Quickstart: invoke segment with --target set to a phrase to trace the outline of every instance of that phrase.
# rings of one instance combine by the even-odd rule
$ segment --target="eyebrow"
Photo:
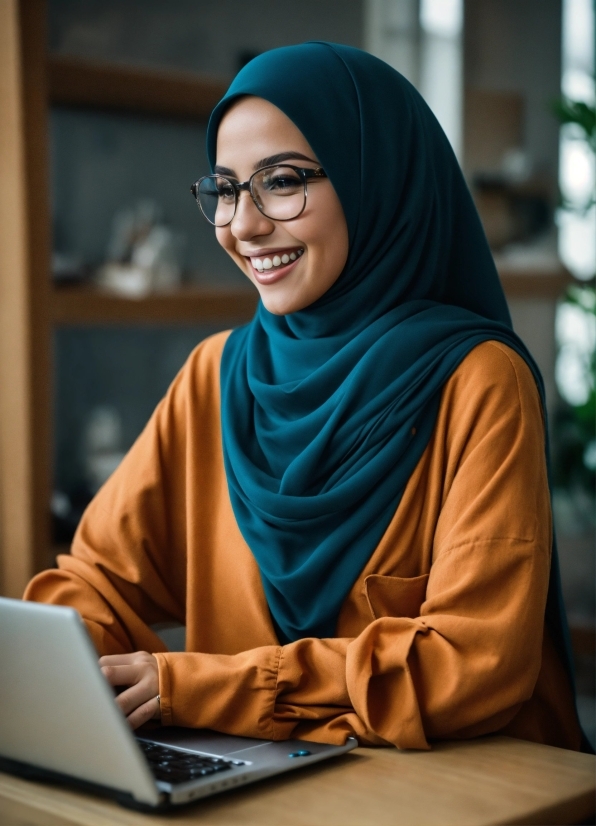
[[[276,154],[262,159],[255,163],[253,169],[256,171],[264,167],[278,164],[287,160],[301,160],[313,163],[319,162],[300,153],[291,151]],[[224,166],[216,165],[214,168],[214,173],[233,177],[237,177],[234,171]]]

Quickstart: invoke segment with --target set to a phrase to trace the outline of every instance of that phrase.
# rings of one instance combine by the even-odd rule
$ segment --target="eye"
[[[264,190],[273,194],[292,194],[303,187],[302,180],[292,171],[285,171],[270,174],[263,177],[262,184]]]
[[[219,199],[226,202],[234,201],[235,196],[235,192],[234,188],[229,181],[222,180],[224,181],[218,181],[216,185],[217,194]]]

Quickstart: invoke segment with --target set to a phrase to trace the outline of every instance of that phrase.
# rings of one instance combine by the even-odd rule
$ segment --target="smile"
[[[283,254],[276,253],[270,256],[262,257],[250,257],[251,264],[256,271],[260,273],[287,265],[297,260],[304,252],[303,248],[286,252],[281,253]]]

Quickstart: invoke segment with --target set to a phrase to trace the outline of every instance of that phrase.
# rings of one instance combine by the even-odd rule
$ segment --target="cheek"
[[[347,261],[349,246],[348,233],[344,215],[338,203],[331,203],[320,217],[318,237],[318,247],[324,263],[328,278],[333,279],[339,277]]]
[[[227,252],[237,265],[244,269],[245,259],[237,253],[235,247],[235,240],[228,226],[222,228],[216,228],[215,233],[216,239],[220,246]]]
[[[219,244],[222,248],[228,252],[231,250],[231,245],[232,237],[228,227],[224,227],[222,228],[215,228],[215,233],[216,239]]]

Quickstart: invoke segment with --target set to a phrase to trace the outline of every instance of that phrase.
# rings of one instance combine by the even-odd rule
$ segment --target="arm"
[[[23,598],[48,603],[69,605],[78,609],[100,655],[129,653],[137,650],[164,651],[165,647],[150,627],[154,623],[173,620],[184,623],[185,605],[185,520],[176,518],[173,501],[184,501],[184,432],[181,411],[187,378],[184,370],[177,378],[145,428],[119,467],[90,503],[77,530],[70,554],[58,557],[58,568],[45,571],[32,579]],[[170,472],[176,458],[182,463],[177,474]]]
[[[432,461],[441,456],[442,486],[425,597],[417,612],[405,616],[390,595],[401,592],[399,577],[372,577],[383,582],[370,582],[371,621],[356,638],[304,639],[286,646],[266,646],[234,655],[157,653],[163,719],[166,724],[209,727],[231,733],[280,739],[292,736],[339,742],[352,733],[365,743],[391,743],[402,748],[428,748],[428,738],[467,737],[495,731],[507,724],[532,694],[540,668],[544,613],[549,574],[551,539],[550,506],[544,456],[544,435],[539,398],[531,375],[523,362],[498,344],[482,347],[482,358],[474,354],[447,385],[434,438],[444,442],[433,445]]]

